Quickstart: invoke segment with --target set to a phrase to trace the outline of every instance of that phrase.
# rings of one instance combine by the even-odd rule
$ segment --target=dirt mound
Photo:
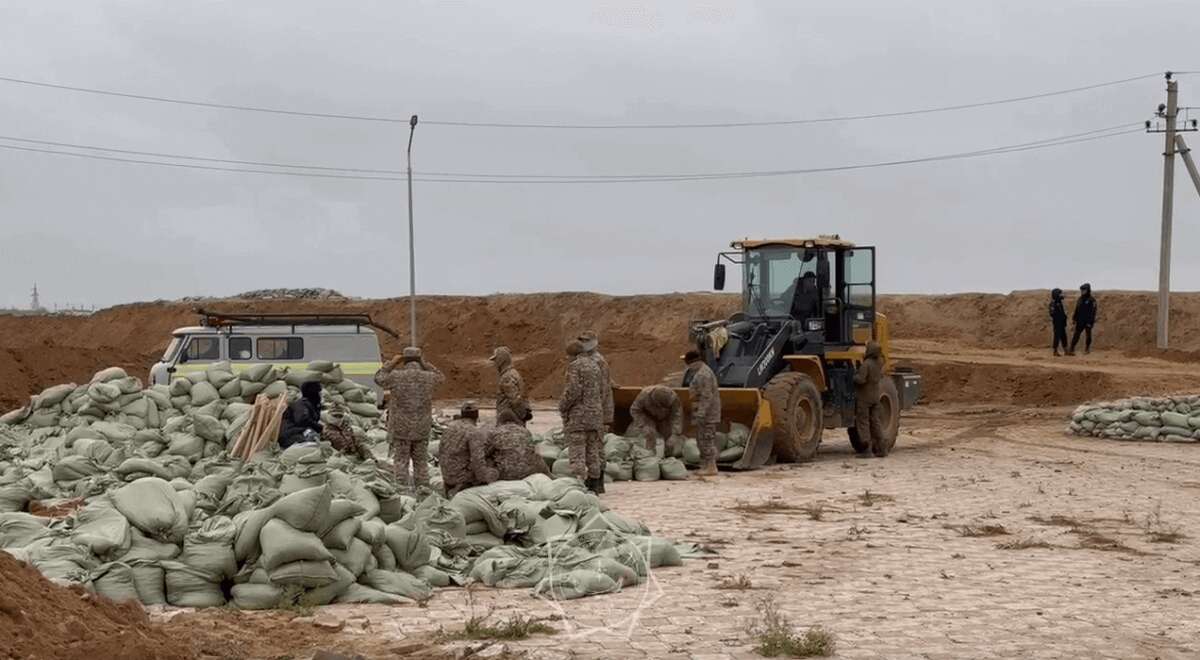
[[[726,317],[740,306],[738,295],[698,293],[611,297],[599,294],[566,292],[542,294],[505,294],[482,297],[439,296],[418,298],[420,340],[430,357],[449,377],[441,397],[486,397],[495,390],[495,374],[486,359],[495,345],[510,345],[534,398],[551,398],[559,394],[565,362],[562,347],[569,336],[585,327],[597,330],[617,382],[631,384],[655,383],[679,367],[678,356],[686,350],[688,321]],[[90,317],[0,317],[0,410],[22,405],[29,395],[56,383],[87,380],[97,369],[118,364],[143,377],[166,345],[174,328],[197,323],[190,303],[142,303],[103,310]],[[879,305],[892,321],[893,337],[938,340],[950,346],[991,348],[1048,347],[1050,334],[1046,312],[1047,292],[1019,292],[1011,294],[880,295]],[[1155,296],[1147,292],[1099,292],[1100,317],[1096,330],[1096,346],[1103,351],[1119,350],[1137,356],[1159,356],[1154,349]],[[397,331],[404,340],[381,335],[385,354],[396,353],[408,341],[407,299],[371,300],[312,299],[308,300],[205,301],[206,308],[234,312],[365,312]],[[1172,332],[1174,351],[1161,358],[1191,363],[1200,349],[1200,294],[1173,295]],[[1025,375],[1009,374],[1014,380],[1029,379],[1029,385],[1005,391],[1002,400],[1026,391],[1031,399],[1047,374],[1034,370]],[[1083,394],[1106,386],[1103,380],[1079,385]],[[985,401],[996,399],[982,385],[975,393]]]
[[[189,637],[170,635],[151,624],[141,606],[135,603],[117,604],[76,587],[64,588],[48,581],[34,568],[17,560],[5,552],[0,552],[0,648],[6,649],[3,657],[94,660],[98,658],[134,657],[167,660],[195,658]]]

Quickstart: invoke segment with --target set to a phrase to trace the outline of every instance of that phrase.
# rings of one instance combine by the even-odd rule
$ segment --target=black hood
[[[1063,297],[1063,292],[1060,288],[1056,288],[1051,291],[1052,299],[1055,300],[1061,300]]]
[[[301,396],[312,403],[316,407],[320,408],[322,387],[320,381],[309,381],[301,384],[300,389]]]

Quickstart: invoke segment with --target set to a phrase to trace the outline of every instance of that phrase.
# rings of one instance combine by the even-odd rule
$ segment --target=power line
[[[593,175],[580,175],[567,179],[536,178],[514,179],[491,175],[497,178],[463,178],[490,176],[481,174],[455,173],[427,173],[413,179],[420,182],[442,183],[540,184],[545,183],[625,183],[723,180],[851,171],[1003,154],[1068,145],[1142,132],[1141,128],[1105,133],[1114,130],[1110,127],[1062,137],[971,151],[897,160],[812,168],[734,172],[651,175],[598,175],[606,178],[585,178]],[[357,175],[213,166],[137,159],[0,144],[1,149],[57,155],[106,161],[225,172],[264,174],[318,178],[377,181],[403,181],[403,177]]]
[[[900,111],[813,118],[757,121],[696,123],[594,124],[544,123],[516,123],[473,121],[451,121],[427,120],[422,123],[446,126],[485,128],[560,129],[661,129],[726,128],[797,125],[827,123],[896,117],[945,112],[1014,103],[1069,94],[1138,81],[1163,75],[1157,72],[1148,74],[1076,87],[985,101]],[[237,104],[230,104],[115,91],[0,76],[0,81],[24,85],[155,102],[233,110],[317,118],[393,123],[407,123],[408,118],[317,112]],[[1177,72],[1184,75],[1195,72]]]
[[[898,117],[954,111],[1034,100],[1069,94],[1159,77],[1163,74],[1158,72],[1133,77],[1065,89],[985,101],[900,111],[814,118],[736,122],[691,123],[610,124],[507,123],[499,122],[444,121],[432,120],[425,123],[448,126],[488,128],[555,129],[588,129],[593,130],[616,129],[671,129],[752,127],[815,124]]]

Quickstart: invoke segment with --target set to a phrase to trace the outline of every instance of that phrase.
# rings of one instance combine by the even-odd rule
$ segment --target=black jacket
[[[1073,320],[1076,325],[1083,326],[1092,326],[1095,322],[1097,315],[1097,304],[1095,298],[1089,294],[1080,297],[1076,303],[1073,315]]]
[[[307,428],[319,433],[323,430],[320,421],[320,413],[316,405],[306,398],[300,398],[290,404],[284,412],[278,441],[281,448],[286,448],[303,440],[303,433]]]
[[[1049,315],[1052,321],[1055,326],[1065,326],[1068,318],[1064,303],[1061,298],[1051,299],[1049,306]]]

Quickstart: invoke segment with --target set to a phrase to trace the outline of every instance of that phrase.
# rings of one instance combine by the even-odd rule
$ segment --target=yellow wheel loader
[[[864,355],[867,341],[879,342],[885,364],[880,403],[885,436],[875,452],[885,456],[893,446],[899,430],[900,410],[910,408],[920,396],[921,382],[919,374],[896,368],[891,361],[887,318],[876,310],[875,248],[857,246],[834,235],[808,239],[742,240],[731,243],[732,251],[720,253],[714,271],[714,290],[724,290],[726,262],[742,267],[742,310],[726,320],[691,322],[690,338],[719,379],[723,430],[733,421],[746,425],[751,431],[743,456],[723,466],[735,469],[754,469],[772,462],[802,462],[814,457],[826,429],[846,428],[855,451],[870,451],[854,428],[855,391],[853,376]],[[614,388],[614,433],[622,434],[631,424],[629,410],[641,387]],[[686,411],[691,410],[686,381],[675,389]]]

